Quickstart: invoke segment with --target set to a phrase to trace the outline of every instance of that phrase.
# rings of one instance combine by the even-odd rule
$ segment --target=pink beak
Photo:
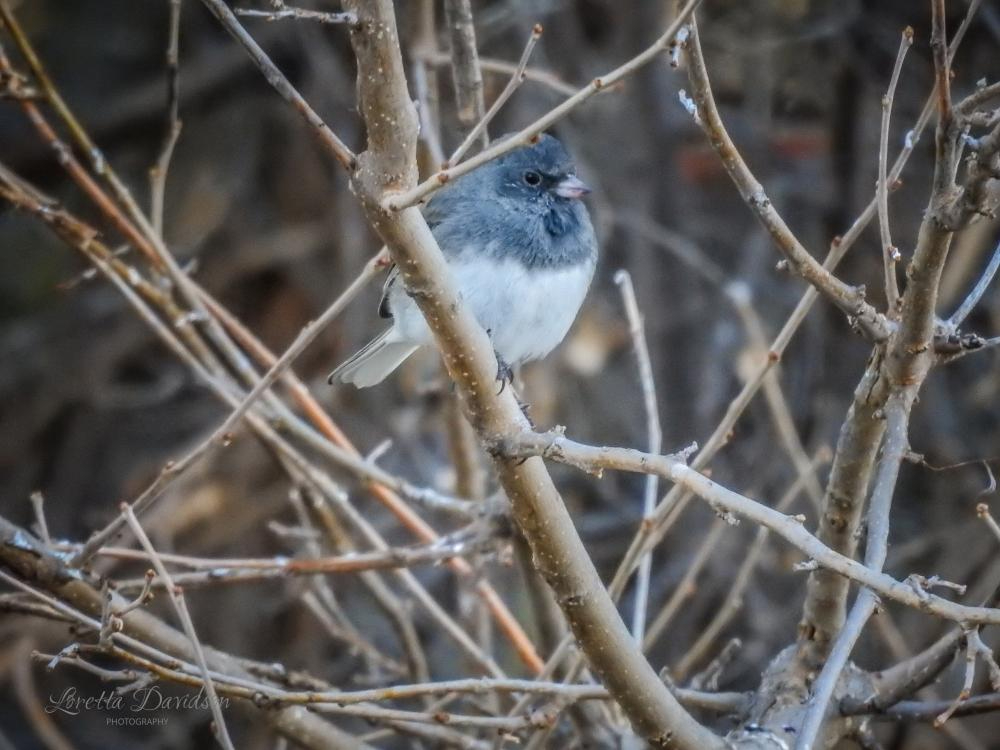
[[[567,175],[555,185],[554,192],[561,197],[569,199],[578,199],[590,193],[591,189],[583,182],[574,175]]]

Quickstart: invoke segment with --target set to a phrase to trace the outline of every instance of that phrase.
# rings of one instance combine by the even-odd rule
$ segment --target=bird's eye
[[[532,170],[528,170],[523,175],[523,179],[526,184],[530,186],[536,186],[540,184],[542,180],[541,175],[537,172]]]

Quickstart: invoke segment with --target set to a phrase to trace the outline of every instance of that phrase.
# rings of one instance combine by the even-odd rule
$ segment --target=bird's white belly
[[[483,327],[488,330],[495,350],[509,365],[544,357],[562,341],[572,324],[587,292],[594,270],[594,261],[575,266],[551,269],[528,269],[518,262],[479,257],[452,261],[450,267],[463,299]],[[417,343],[431,343],[431,334],[414,302],[400,289],[394,290],[391,307],[394,313],[396,332],[401,340]]]

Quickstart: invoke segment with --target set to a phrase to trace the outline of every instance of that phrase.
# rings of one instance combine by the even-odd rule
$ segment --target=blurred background
[[[748,316],[770,342],[804,292],[804,284],[776,267],[777,255],[677,97],[687,80],[665,57],[585,105],[554,130],[577,157],[602,245],[595,285],[567,342],[544,362],[525,368],[523,395],[542,429],[561,423],[578,441],[645,447],[646,424],[635,359],[614,273],[628,269],[644,316],[667,452],[707,438],[763,352],[748,333]],[[103,280],[82,278],[86,264],[37,222],[0,204],[0,514],[16,523],[31,523],[30,493],[43,492],[53,536],[80,541],[223,419],[225,413]],[[336,166],[197,0],[184,1],[180,36],[180,137],[167,182],[165,239],[183,264],[274,351],[284,351],[304,324],[319,314],[379,248]],[[704,51],[724,120],[772,201],[811,252],[821,258],[874,196],[881,104],[904,26],[916,31],[895,99],[890,138],[890,163],[919,114],[932,82],[929,3],[909,0],[751,0],[707,3],[700,14]],[[988,481],[981,459],[1000,456],[1000,357],[987,352],[934,372],[914,416],[911,448],[934,467],[905,465],[896,501],[888,571],[901,577],[913,571],[974,585],[998,565],[996,541],[973,512]],[[32,2],[12,4],[62,93],[143,205],[164,129],[167,1]],[[577,87],[637,53],[667,26],[671,3],[660,0],[485,0],[473,3],[480,52],[485,59],[516,62],[535,22],[545,26],[530,66],[548,75],[523,83],[490,130],[493,137],[528,123]],[[330,369],[380,330],[375,283],[302,355],[295,368],[363,453],[392,440],[379,464],[417,484],[454,492],[455,474],[446,435],[450,398],[433,353],[414,359],[381,386],[364,391],[324,383]],[[683,681],[705,667],[731,637],[742,642],[717,682],[720,689],[753,689],[770,657],[795,638],[806,574],[792,570],[800,556],[784,544],[768,543],[737,614],[702,660],[685,663],[691,645],[721,606],[757,529],[724,526],[715,531],[680,611],[649,654]],[[285,472],[249,437],[199,463],[157,504],[148,524],[158,548],[207,556],[283,555],[291,548],[267,522],[294,523]],[[304,668],[345,687],[364,679],[361,656],[328,634],[292,591],[268,583],[193,591],[192,606],[202,640],[232,653]],[[870,349],[838,312],[821,302],[812,311],[779,364],[780,391],[805,457],[832,446]],[[355,151],[363,148],[347,32],[338,26],[245,20],[246,26],[326,121]],[[552,471],[598,568],[610,577],[642,517],[642,478],[611,474],[601,480],[555,466]],[[798,475],[774,420],[782,404],[760,394],[712,465],[713,479],[774,505]],[[0,102],[0,161],[55,196],[82,217],[103,226],[12,102]],[[107,727],[101,714],[54,718],[73,747],[196,747],[209,742],[207,712],[174,713],[164,730]],[[16,747],[43,746],[15,704],[26,680],[12,665],[26,641],[44,651],[66,641],[65,627],[1,616],[0,731]],[[654,557],[649,611],[653,617],[680,584],[717,519],[696,503],[685,511]],[[891,607],[863,637],[856,656],[874,669],[928,644],[944,627],[934,619]],[[954,64],[956,97],[1000,75],[1000,5],[987,0],[970,28]],[[908,259],[929,190],[934,138],[929,131],[920,142],[890,203],[893,241]],[[880,735],[888,748],[994,748],[1000,720],[989,717],[950,721],[947,733],[920,726],[886,726]],[[1000,237],[999,223],[985,218],[959,235],[943,286],[942,313],[950,313],[964,297]],[[842,265],[844,280],[868,286],[870,299],[883,307],[878,228],[873,222]],[[431,65],[447,153],[461,141],[448,67]],[[518,614],[530,607],[517,568],[492,561],[481,567]],[[463,595],[446,567],[418,570],[418,575],[450,610]],[[334,579],[339,600],[363,628],[372,605],[348,577]],[[1000,335],[1000,296],[990,292],[969,321],[970,331]],[[358,505],[396,544],[413,541],[382,508],[359,492]],[[36,667],[33,677],[42,696],[94,677]],[[419,2],[397,3],[405,54],[413,53]],[[442,677],[449,676],[448,645],[429,628],[420,631]],[[951,697],[960,689],[961,673],[951,673],[924,696]],[[272,747],[273,738],[246,725],[241,747]],[[508,76],[484,71],[487,104],[503,89]],[[815,525],[815,506],[803,494],[793,507]],[[965,14],[966,2],[948,2],[953,29]],[[500,648],[501,663],[517,674],[516,658]],[[21,66],[8,37],[3,48]],[[744,295],[751,313],[732,302]],[[436,40],[445,61],[447,37]]]

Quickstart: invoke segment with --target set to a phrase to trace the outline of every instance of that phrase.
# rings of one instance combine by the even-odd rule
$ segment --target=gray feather
[[[354,385],[359,388],[369,387],[382,381],[419,347],[411,343],[387,341],[392,329],[389,329],[378,336],[349,359],[335,369],[330,375],[328,380],[331,384],[336,380]]]

